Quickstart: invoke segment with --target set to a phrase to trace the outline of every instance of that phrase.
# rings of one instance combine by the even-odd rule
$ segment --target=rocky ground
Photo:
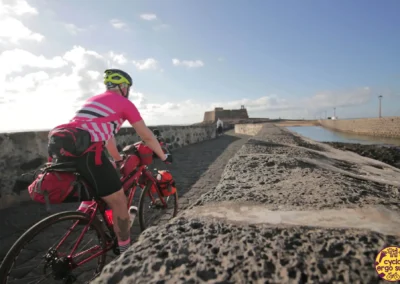
[[[254,137],[249,140],[226,165],[219,184],[216,188],[206,192],[177,217],[166,224],[149,228],[129,250],[105,267],[101,275],[93,283],[305,283],[376,283],[380,281],[374,268],[374,261],[379,250],[386,246],[397,245],[400,241],[399,200],[400,170],[378,161],[332,148],[328,145],[304,139],[269,123]]]
[[[393,166],[400,169],[400,146],[374,145],[370,145],[358,144],[335,142],[324,142],[327,144],[337,149],[340,149],[346,151],[351,151],[356,153],[362,156],[367,157],[378,160]]]

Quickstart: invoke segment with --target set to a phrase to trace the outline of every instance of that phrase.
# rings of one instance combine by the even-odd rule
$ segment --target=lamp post
[[[379,100],[379,118],[383,117],[382,116],[381,113],[381,107],[382,95],[380,95],[378,96]]]
[[[333,115],[336,119],[336,107],[333,108],[334,112],[334,115]]]

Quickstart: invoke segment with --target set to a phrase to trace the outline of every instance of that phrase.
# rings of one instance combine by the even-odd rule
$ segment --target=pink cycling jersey
[[[70,124],[77,128],[86,130],[90,133],[92,142],[106,141],[117,134],[123,124],[127,119],[130,124],[132,124],[136,122],[142,120],[141,116],[135,105],[126,98],[117,93],[110,91],[106,91],[106,92],[92,97],[87,100],[70,122]]]

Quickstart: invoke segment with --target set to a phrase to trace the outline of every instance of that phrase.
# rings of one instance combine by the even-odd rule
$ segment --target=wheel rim
[[[7,280],[1,283],[13,284],[42,283],[65,283],[67,278],[76,278],[74,283],[84,283],[94,277],[104,265],[105,257],[101,255],[78,267],[71,270],[69,264],[74,263],[78,263],[89,256],[89,253],[79,256],[79,253],[99,245],[98,251],[105,248],[105,242],[92,225],[83,237],[81,242],[74,253],[75,257],[70,261],[65,258],[70,253],[80,234],[88,222],[82,218],[75,228],[71,229],[72,224],[77,222],[79,218],[75,216],[56,220],[44,227],[28,239],[24,240],[15,252],[13,258],[7,261],[11,263],[7,271]],[[50,247],[55,247],[67,232],[70,227],[70,234],[53,253],[53,258],[49,256]],[[62,279],[54,279],[55,273],[53,272],[58,272],[58,276],[66,276]]]
[[[148,228],[148,227],[160,224],[168,221],[176,216],[177,212],[178,202],[177,197],[177,193],[174,194],[167,197],[162,197],[167,205],[167,208],[164,208],[159,197],[157,193],[149,191],[151,190],[147,188],[147,192],[144,192],[146,196],[142,199],[143,205],[143,209],[142,213],[143,215],[144,229]],[[155,202],[151,201],[154,200]]]

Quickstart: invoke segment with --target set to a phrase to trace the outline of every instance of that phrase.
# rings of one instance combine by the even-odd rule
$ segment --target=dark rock
[[[204,281],[208,281],[217,278],[217,273],[216,275],[215,269],[211,268],[212,269],[205,270],[201,270],[197,271],[197,276]]]
[[[397,168],[400,168],[400,151],[398,146],[393,146],[371,145],[358,144],[335,142],[324,142],[327,144],[337,149],[354,152],[362,156],[374,159],[385,163]],[[376,167],[380,167],[375,165],[374,165]]]

